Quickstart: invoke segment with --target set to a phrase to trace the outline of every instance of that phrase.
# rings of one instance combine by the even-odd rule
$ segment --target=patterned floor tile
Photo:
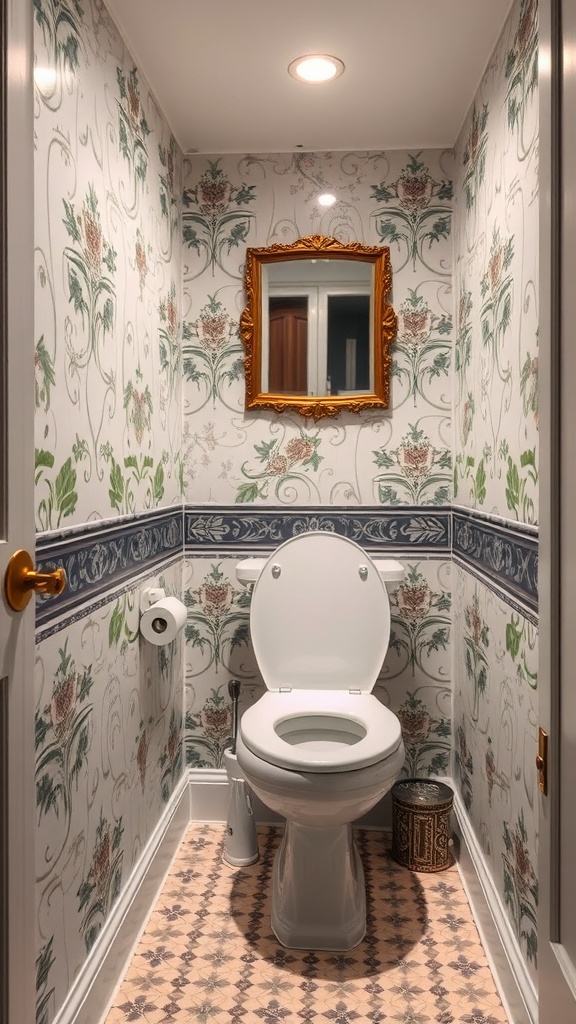
[[[183,842],[105,1023],[110,1024],[139,1021],[143,1024],[508,1024],[455,866],[437,874],[415,874],[392,861],[383,834],[358,830],[356,834],[367,880],[367,932],[363,941],[349,953],[284,949],[275,938],[270,925],[270,881],[273,858],[281,838],[280,829],[259,828],[260,862],[235,870],[223,861],[224,826],[192,824]]]

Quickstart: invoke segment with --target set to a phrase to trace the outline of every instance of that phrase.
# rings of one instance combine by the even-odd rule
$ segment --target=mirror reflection
[[[308,417],[335,416],[344,408],[358,413],[363,408],[388,407],[391,356],[389,350],[396,328],[396,317],[387,300],[391,285],[388,247],[368,247],[355,243],[345,244],[323,236],[309,236],[291,244],[248,250],[245,277],[247,304],[241,319],[241,332],[246,348],[246,408],[264,407],[279,410],[290,408]]]
[[[262,356],[262,386],[264,391],[285,394],[317,396],[321,395],[369,393],[374,387],[371,303],[373,268],[371,264],[346,260],[337,261],[326,258],[303,260],[288,260],[263,266],[263,308],[268,314],[263,317]]]

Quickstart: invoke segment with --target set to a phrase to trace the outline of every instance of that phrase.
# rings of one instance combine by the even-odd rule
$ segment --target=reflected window
[[[370,293],[347,295],[328,295],[327,356],[328,394],[355,394],[372,391],[370,344]]]

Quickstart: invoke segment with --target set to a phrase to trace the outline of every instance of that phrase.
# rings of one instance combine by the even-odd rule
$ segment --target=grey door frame
[[[576,688],[573,671],[576,604],[576,271],[576,173],[571,169],[576,167],[576,9],[573,0],[539,0],[540,45],[540,290],[539,391],[540,429],[539,646],[539,724],[550,734],[546,795],[540,794],[539,887],[539,1024],[572,1024],[576,1018],[576,964],[571,960],[567,946],[573,947],[576,933],[576,881],[573,874],[576,857],[576,803],[573,797],[576,774],[576,744],[570,734],[576,735]]]
[[[0,15],[0,39],[2,86],[0,203],[1,258],[0,379],[0,585],[2,589],[6,563],[15,549],[25,547],[34,551],[34,371],[33,128],[32,40],[33,0],[2,0]],[[0,1016],[1,1024],[33,1024],[35,1013],[34,841],[35,833],[34,772],[34,605],[18,615],[9,609],[2,594],[0,598],[0,758],[2,869]]]

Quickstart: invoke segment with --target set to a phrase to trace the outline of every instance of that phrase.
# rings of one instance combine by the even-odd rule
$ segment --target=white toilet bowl
[[[272,927],[280,942],[289,947],[338,950],[350,949],[362,939],[366,925],[365,886],[361,862],[352,837],[351,822],[366,813],[392,786],[405,760],[399,719],[371,694],[388,647],[390,616],[388,596],[377,568],[361,548],[349,540],[327,532],[311,532],[286,541],[264,564],[254,586],[249,623],[255,655],[269,691],[241,717],[236,753],[250,787],[268,807],[286,817],[285,835],[273,866]]]

